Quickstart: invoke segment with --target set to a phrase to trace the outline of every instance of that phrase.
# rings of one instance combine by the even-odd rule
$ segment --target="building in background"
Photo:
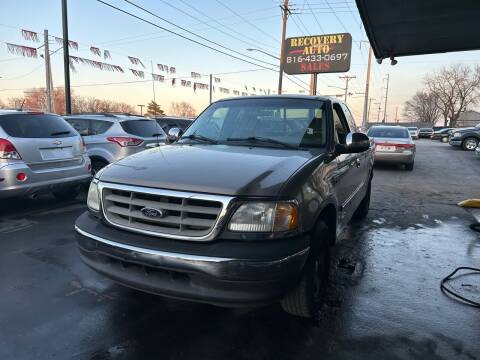
[[[480,112],[474,111],[464,111],[459,117],[457,121],[456,127],[458,128],[465,127],[473,127],[478,124],[480,123]]]

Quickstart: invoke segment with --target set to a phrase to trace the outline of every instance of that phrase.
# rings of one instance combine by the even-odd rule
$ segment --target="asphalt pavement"
[[[458,266],[480,267],[480,234],[469,229],[468,225],[473,222],[472,214],[454,204],[467,198],[480,197],[480,161],[473,154],[454,149],[447,144],[419,139],[415,167],[412,172],[393,166],[375,166],[371,211],[366,220],[352,224],[336,247],[328,296],[317,321],[307,321],[288,316],[276,304],[260,308],[228,309],[162,298],[121,287],[93,272],[79,260],[74,240],[73,222],[85,209],[85,194],[75,201],[59,202],[48,196],[33,200],[1,200],[0,208],[0,359],[265,359],[480,359],[480,311],[451,299],[440,292],[439,281]],[[450,286],[469,298],[480,300],[480,276],[466,275],[456,279]]]

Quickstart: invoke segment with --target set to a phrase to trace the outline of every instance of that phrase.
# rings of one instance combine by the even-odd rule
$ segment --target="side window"
[[[89,120],[85,119],[67,118],[66,121],[77,131],[78,131],[81,136],[85,136],[90,135],[89,132]]]
[[[105,133],[112,125],[112,123],[107,121],[97,120],[91,120],[90,130],[89,135],[96,135]]]
[[[349,130],[348,125],[347,125],[345,116],[341,108],[340,104],[336,103],[334,104],[333,105],[333,113],[335,132],[337,139],[340,144],[345,144],[346,142],[346,136],[349,132]]]
[[[346,117],[346,119],[350,128],[351,133],[352,132],[354,132],[358,131],[357,128],[354,118],[351,112],[348,107],[344,104],[342,104],[342,108]]]

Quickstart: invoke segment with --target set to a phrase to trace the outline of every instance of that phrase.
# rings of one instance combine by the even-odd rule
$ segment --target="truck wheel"
[[[330,234],[327,226],[325,222],[319,221],[311,237],[311,244],[309,256],[303,270],[301,278],[297,285],[281,300],[281,305],[284,311],[293,315],[306,318],[312,318],[319,310],[326,292],[327,287],[330,263]]]
[[[363,219],[368,215],[370,203],[371,193],[371,181],[370,179],[368,186],[367,191],[365,196],[356,210],[353,216],[354,219],[359,220]]]
[[[405,164],[405,166],[406,170],[411,171],[412,171],[414,167],[414,163],[413,162],[411,163]]]
[[[75,187],[60,190],[56,191],[53,192],[54,197],[57,199],[62,201],[75,199],[78,195],[80,191],[80,190],[79,186],[73,186]]]
[[[477,139],[473,137],[467,137],[462,143],[462,149],[467,151],[471,151],[475,150],[478,145],[479,142],[478,139]]]

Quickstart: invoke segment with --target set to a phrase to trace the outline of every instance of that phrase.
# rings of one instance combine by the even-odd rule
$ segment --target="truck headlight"
[[[458,138],[461,137],[461,133],[459,132],[455,132],[453,136],[454,138]]]
[[[279,232],[293,230],[298,227],[298,208],[293,202],[252,202],[243,204],[238,208],[232,217],[228,226],[229,230],[237,232]]]
[[[100,202],[98,186],[98,180],[93,179],[90,185],[87,198],[87,205],[89,209],[96,212],[100,211]]]

